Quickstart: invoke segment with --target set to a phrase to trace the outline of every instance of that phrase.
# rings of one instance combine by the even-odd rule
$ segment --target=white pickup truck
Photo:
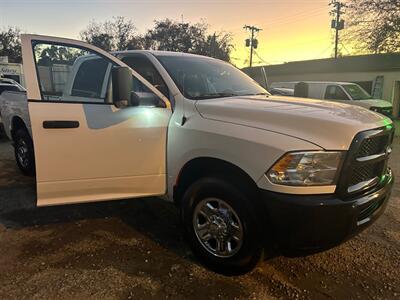
[[[271,92],[298,97],[317,99],[323,99],[323,100],[339,102],[363,107],[390,117],[393,117],[393,107],[390,102],[380,99],[375,99],[358,84],[347,82],[334,82],[312,81],[302,81],[298,82],[276,82],[271,84]]]
[[[3,78],[1,74],[0,75],[0,96],[3,92],[8,91],[13,91],[24,92],[25,90],[19,83],[11,79],[7,78]],[[0,112],[0,138],[2,138],[3,134],[3,125],[1,115],[1,109]]]
[[[332,247],[364,229],[381,215],[389,199],[394,177],[387,165],[394,133],[392,121],[386,117],[360,107],[325,101],[273,96],[242,72],[229,64],[215,59],[189,54],[151,51],[129,51],[110,54],[84,42],[67,39],[33,35],[22,35],[23,64],[28,94],[16,94],[0,102],[7,134],[14,142],[17,162],[23,172],[37,175],[37,206],[54,205],[150,196],[163,196],[179,206],[187,238],[194,252],[206,265],[221,273],[241,273],[252,269],[263,256],[264,250],[276,245],[288,249],[314,251]]]

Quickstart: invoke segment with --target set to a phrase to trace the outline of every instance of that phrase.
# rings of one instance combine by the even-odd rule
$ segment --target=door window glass
[[[74,102],[90,102],[101,103],[105,101],[110,75],[112,65],[111,61],[88,50],[72,46],[39,43],[34,45],[34,51],[37,69],[39,84],[43,99],[46,100]]]
[[[348,96],[346,94],[339,86],[335,85],[331,85],[327,87],[325,95],[325,99],[336,100],[349,100]]]

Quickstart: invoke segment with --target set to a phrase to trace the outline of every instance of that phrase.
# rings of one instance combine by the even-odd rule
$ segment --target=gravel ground
[[[237,277],[225,277],[209,271],[199,265],[183,240],[175,207],[157,198],[151,198],[105,203],[42,208],[34,208],[34,195],[33,181],[20,175],[14,164],[11,144],[0,139],[0,299],[100,299],[146,299],[150,298],[199,299],[209,298],[236,299],[315,299],[328,298],[351,299],[400,299],[400,184],[396,184],[391,200],[385,213],[374,225],[355,238],[329,251],[305,257],[291,258],[280,256],[268,259],[252,273]],[[395,173],[400,179],[400,138],[395,141],[392,165]]]

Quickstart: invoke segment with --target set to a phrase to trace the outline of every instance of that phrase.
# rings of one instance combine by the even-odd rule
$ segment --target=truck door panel
[[[166,190],[166,135],[171,111],[168,99],[142,77],[132,70],[132,76],[165,103],[164,107],[147,107],[141,106],[119,109],[111,103],[109,92],[112,85],[110,73],[113,67],[127,65],[107,53],[83,42],[40,36],[24,35],[22,39],[24,67],[28,90],[29,108],[35,153],[37,190],[37,202],[39,206],[137,197],[164,194]]]

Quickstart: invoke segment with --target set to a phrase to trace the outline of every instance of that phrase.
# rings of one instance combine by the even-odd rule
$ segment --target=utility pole
[[[331,10],[331,15],[333,15],[335,19],[332,20],[331,24],[331,28],[336,30],[335,31],[335,59],[337,59],[338,55],[339,34],[339,31],[344,29],[344,24],[345,24],[343,19],[341,19],[341,14],[343,14],[342,8],[345,8],[346,6],[345,4],[339,1],[333,0],[332,0],[330,4],[328,5],[333,6],[332,12]]]
[[[252,67],[253,55],[253,49],[257,49],[258,45],[258,41],[259,40],[255,39],[255,33],[257,33],[262,30],[262,29],[252,26],[245,25],[243,28],[246,30],[249,30],[251,33],[251,39],[246,39],[246,47],[250,47],[250,67]]]
[[[216,56],[216,33],[214,33],[212,37],[211,45],[211,49],[210,53],[211,57],[215,58]]]

